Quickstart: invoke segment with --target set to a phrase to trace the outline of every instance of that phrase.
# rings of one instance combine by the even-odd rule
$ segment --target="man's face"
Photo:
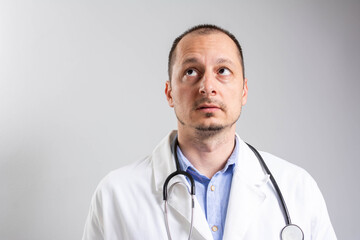
[[[175,58],[172,69],[171,82],[167,81],[165,91],[169,105],[174,108],[178,120],[182,127],[204,131],[215,130],[220,130],[225,128],[234,126],[240,115],[242,105],[246,104],[247,96],[247,80],[243,78],[241,62],[238,50],[234,42],[225,34],[218,32],[202,35],[195,32],[187,35],[180,41],[175,51]]]

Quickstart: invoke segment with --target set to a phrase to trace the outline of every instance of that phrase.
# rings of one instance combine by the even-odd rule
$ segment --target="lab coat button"
[[[212,231],[215,232],[218,230],[218,227],[214,225],[214,226],[211,227]]]

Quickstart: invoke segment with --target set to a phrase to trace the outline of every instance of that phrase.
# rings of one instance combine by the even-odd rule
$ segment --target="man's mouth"
[[[221,109],[218,105],[212,104],[202,104],[200,105],[195,109],[201,111],[206,111],[206,112],[210,111],[211,112],[219,110],[221,110]]]
[[[207,98],[203,98],[198,100],[194,103],[194,107],[193,110],[198,111],[205,113],[213,113],[219,111],[225,111],[225,105],[221,102],[214,99]]]

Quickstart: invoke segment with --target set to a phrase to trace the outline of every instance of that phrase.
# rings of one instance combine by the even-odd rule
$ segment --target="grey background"
[[[358,239],[360,207],[359,173],[360,115],[359,105],[360,46],[360,1],[128,1],[1,1],[0,9],[0,240],[80,239],[93,192],[100,179],[110,171],[147,155],[170,130],[176,128],[176,119],[164,96],[168,52],[173,39],[190,26],[201,23],[214,23],[228,29],[236,35],[243,46],[249,89],[249,98],[238,124],[238,132],[242,138],[262,150],[270,152],[307,169],[318,183],[326,200],[332,222],[339,239]]]

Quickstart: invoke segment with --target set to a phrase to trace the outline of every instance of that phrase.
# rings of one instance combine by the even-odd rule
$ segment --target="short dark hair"
[[[225,34],[232,39],[235,44],[237,47],[239,53],[243,76],[245,79],[245,72],[243,55],[241,46],[236,38],[233,34],[226,30],[218,26],[210,24],[201,24],[193,27],[189,29],[176,38],[173,43],[168,57],[168,71],[169,79],[171,82],[171,77],[173,64],[175,57],[175,51],[178,44],[185,36],[193,32],[198,32],[196,33],[207,35],[205,34],[210,34],[216,32],[220,32]]]

